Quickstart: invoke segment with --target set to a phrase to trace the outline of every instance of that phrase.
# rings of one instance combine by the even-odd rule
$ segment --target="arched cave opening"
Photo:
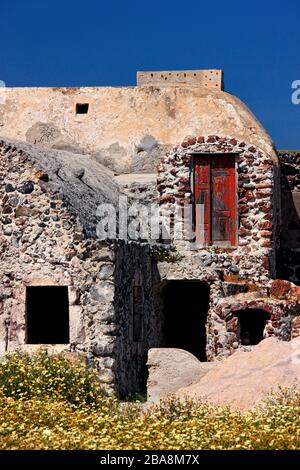
[[[269,318],[269,314],[261,309],[246,309],[235,313],[238,318],[239,322],[239,335],[241,344],[246,346],[255,345],[264,339],[264,331],[266,323]]]
[[[162,288],[163,316],[163,347],[178,348],[183,349],[193,354],[201,361],[206,361],[206,330],[207,314],[209,307],[209,295],[210,291],[208,285],[199,281],[179,281],[170,281]]]

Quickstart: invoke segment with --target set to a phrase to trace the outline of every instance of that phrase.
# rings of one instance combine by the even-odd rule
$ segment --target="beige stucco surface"
[[[96,154],[101,152],[118,161],[120,172],[127,171],[134,156],[138,150],[140,141],[146,136],[151,136],[162,146],[173,146],[188,136],[203,135],[231,136],[250,143],[260,148],[275,158],[272,141],[265,131],[246,106],[238,99],[222,91],[205,89],[197,86],[171,87],[137,86],[139,87],[95,87],[73,88],[6,88],[0,103],[0,136],[29,142],[44,146],[69,149],[80,152]],[[89,103],[89,114],[76,115],[76,103]]]

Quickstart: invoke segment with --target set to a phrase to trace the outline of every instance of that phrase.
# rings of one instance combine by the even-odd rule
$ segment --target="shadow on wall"
[[[276,269],[278,278],[288,280],[300,286],[300,185],[300,152],[299,154],[299,171],[296,162],[282,163],[281,172],[282,170],[281,181],[281,222],[280,245],[277,251]]]
[[[117,392],[121,398],[129,397],[137,393],[144,393],[146,389],[148,374],[147,362],[148,350],[159,342],[161,327],[160,309],[158,303],[158,296],[154,295],[154,286],[160,286],[160,277],[156,261],[151,254],[150,247],[133,242],[129,244],[120,242],[116,248],[114,279],[115,287],[113,320],[116,330],[114,353],[114,368]]]

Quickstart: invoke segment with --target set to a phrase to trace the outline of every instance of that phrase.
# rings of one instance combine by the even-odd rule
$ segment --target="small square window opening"
[[[87,103],[77,103],[76,106],[76,114],[87,114],[89,109],[89,104]]]

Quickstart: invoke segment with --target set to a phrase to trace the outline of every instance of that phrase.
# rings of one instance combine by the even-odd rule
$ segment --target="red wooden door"
[[[211,189],[210,164],[210,160],[209,156],[203,156],[195,158],[194,173],[194,193],[195,215],[195,222],[196,242],[204,246],[209,245],[211,241],[210,212],[210,193]]]
[[[196,241],[201,245],[206,246],[212,244],[219,246],[236,246],[236,184],[235,155],[200,155],[195,157],[194,166],[194,192]]]
[[[224,155],[214,156],[211,162],[211,181],[212,191],[211,195],[212,199],[211,209],[212,243],[221,246],[234,246],[236,243],[236,194],[235,171],[235,160],[234,155]]]

